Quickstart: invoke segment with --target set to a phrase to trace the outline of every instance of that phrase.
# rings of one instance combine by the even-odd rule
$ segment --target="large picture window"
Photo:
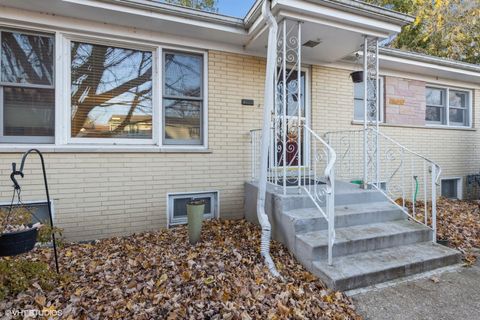
[[[426,87],[426,114],[425,119],[428,124],[432,124],[452,126],[462,126],[466,127],[470,126],[470,91],[446,88],[432,87]]]
[[[53,143],[55,131],[55,101],[54,78],[54,40],[52,36],[33,33],[4,30],[0,30],[0,141],[9,143]]]
[[[204,106],[203,73],[203,55],[172,51],[167,51],[164,53],[163,102],[163,107],[164,127],[163,140],[164,144],[175,145],[202,145],[204,140],[203,133],[203,110]]]
[[[138,139],[152,139],[153,102],[152,95],[152,52],[81,42],[71,41],[71,138]]]

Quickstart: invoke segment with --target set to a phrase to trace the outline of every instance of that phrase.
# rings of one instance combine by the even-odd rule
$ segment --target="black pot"
[[[364,79],[363,75],[363,71],[354,71],[356,72],[352,72],[350,75],[351,78],[353,83],[359,83],[363,82]]]
[[[10,233],[0,234],[0,256],[12,256],[20,254],[25,253],[32,250],[35,246],[38,232],[38,228],[31,228],[33,229],[24,230]]]

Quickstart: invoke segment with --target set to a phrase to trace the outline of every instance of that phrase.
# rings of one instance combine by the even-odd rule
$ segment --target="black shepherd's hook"
[[[20,168],[17,172],[16,167],[16,163],[12,163],[12,172],[10,176],[11,179],[14,184],[14,190],[20,190],[21,188],[16,179],[15,176],[19,176],[24,179],[24,167],[26,159],[30,153],[34,152],[38,154],[40,158],[42,166],[43,175],[46,194],[47,200],[48,211],[49,213],[50,225],[52,229],[52,237],[56,270],[59,274],[59,268],[57,251],[55,233],[53,228],[54,228],[52,212],[48,185],[46,171],[45,167],[44,158],[42,154],[39,150],[35,149],[31,149],[22,156]]]

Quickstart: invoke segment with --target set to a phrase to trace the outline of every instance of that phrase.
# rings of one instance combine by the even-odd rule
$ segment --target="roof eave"
[[[222,15],[220,14],[207,12],[178,5],[162,3],[154,1],[142,0],[99,0],[108,3],[117,4],[139,9],[148,10],[158,13],[167,14],[184,18],[196,19],[200,19],[207,22],[219,24],[231,27],[245,29],[245,27],[243,19]]]
[[[325,5],[334,7],[341,8],[358,13],[359,10],[365,15],[371,17],[375,17],[384,21],[399,24],[397,25],[403,26],[414,22],[415,18],[412,16],[371,4],[366,3],[355,0],[306,0],[313,2],[321,3]]]
[[[397,49],[385,48],[380,48],[380,54],[393,57],[399,58],[426,63],[463,70],[472,72],[476,72],[480,74],[480,66],[454,60],[442,58],[434,56],[401,50]]]

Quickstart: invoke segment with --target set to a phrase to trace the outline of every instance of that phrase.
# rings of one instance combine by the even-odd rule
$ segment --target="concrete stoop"
[[[338,290],[349,290],[368,286],[402,277],[424,272],[457,263],[460,259],[460,252],[431,242],[432,232],[429,228],[408,219],[398,207],[388,201],[382,193],[374,190],[362,190],[355,185],[338,181],[336,185],[335,231],[336,235],[333,251],[333,266],[329,266],[327,262],[328,245],[327,224],[320,212],[316,209],[308,196],[298,192],[298,188],[294,188],[286,195],[281,194],[281,189],[270,186],[267,190],[266,210],[272,225],[272,234],[274,239],[283,243],[307,269],[319,277],[329,287]],[[253,183],[245,183],[245,213],[247,220],[257,223],[256,212],[257,186]]]

